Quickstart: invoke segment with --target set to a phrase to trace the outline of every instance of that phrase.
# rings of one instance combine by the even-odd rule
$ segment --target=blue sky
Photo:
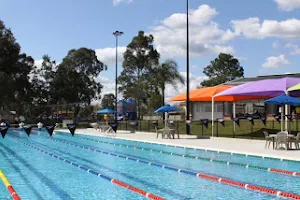
[[[21,46],[23,51],[35,58],[38,64],[43,55],[47,54],[59,62],[67,53],[72,48],[86,47],[95,49],[100,59],[108,65],[108,71],[102,73],[99,79],[104,85],[104,93],[114,91],[114,65],[115,39],[111,33],[116,30],[120,30],[126,33],[120,38],[120,52],[124,51],[126,46],[140,29],[148,33],[152,33],[155,37],[155,45],[161,53],[162,61],[167,58],[174,58],[180,66],[179,70],[185,76],[185,1],[173,0],[95,0],[84,1],[74,0],[53,0],[49,1],[31,0],[18,1],[14,0],[0,0],[0,19],[11,29]],[[271,74],[299,72],[300,54],[300,0],[228,0],[224,1],[216,0],[190,0],[190,35],[191,55],[190,59],[191,67],[191,88],[196,87],[205,77],[202,72],[204,67],[221,52],[231,53],[240,59],[241,64],[245,70],[245,76],[253,76]],[[167,96],[174,95],[174,89],[168,87]],[[184,91],[184,86],[179,86],[176,93]],[[120,58],[119,71],[121,71],[121,55]]]

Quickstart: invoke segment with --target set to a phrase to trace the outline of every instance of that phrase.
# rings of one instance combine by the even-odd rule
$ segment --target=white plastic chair
[[[276,145],[276,149],[280,149],[278,148],[282,147],[282,144],[285,145],[286,148],[284,149],[288,150],[289,148],[289,143],[287,135],[287,132],[285,131],[283,132],[281,132],[277,133]]]
[[[268,135],[270,134],[266,131],[263,131],[265,137],[266,143],[265,144],[265,148],[269,147],[267,148],[269,148],[271,143],[273,142],[273,138]]]
[[[298,132],[296,137],[290,140],[291,146],[292,147],[293,142],[294,144],[296,149],[300,149],[300,132]]]

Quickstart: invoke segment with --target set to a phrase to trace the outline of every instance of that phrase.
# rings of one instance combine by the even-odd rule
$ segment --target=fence
[[[269,120],[264,123],[264,122],[259,119],[253,120],[253,124],[248,120],[240,120],[239,125],[234,122],[229,120],[224,122],[224,127],[220,122],[214,121],[214,137],[230,137],[235,138],[256,139],[260,139],[264,138],[263,132],[261,131],[265,130],[270,133],[276,133],[280,130],[281,124],[276,120]],[[197,121],[192,121],[190,130],[192,135],[207,136],[212,136],[212,125],[210,120],[206,126],[199,120]],[[155,132],[154,126],[150,120],[139,120],[138,123],[137,130],[147,132]],[[289,130],[293,133],[296,133],[300,131],[300,119],[295,119],[292,121],[288,121]],[[174,121],[175,125],[180,134],[186,134],[186,128],[185,121]],[[118,128],[120,130],[131,130],[130,121],[120,121]],[[159,128],[163,128],[165,123],[161,120],[162,121],[158,121]]]

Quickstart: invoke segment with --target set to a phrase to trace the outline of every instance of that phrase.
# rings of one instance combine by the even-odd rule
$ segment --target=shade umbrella
[[[296,98],[288,96],[284,93],[282,95],[269,99],[263,102],[266,104],[273,104],[280,105],[282,107],[281,114],[281,131],[283,131],[283,106],[286,105],[299,106],[300,104],[300,100]]]
[[[108,108],[104,108],[106,109],[96,111],[97,114],[112,114],[118,112],[116,111]]]
[[[168,104],[166,105],[161,107],[154,111],[156,113],[165,113],[165,128],[167,125],[168,113],[171,112],[179,111],[180,109],[174,106],[172,106]]]
[[[296,85],[292,87],[290,87],[287,91],[289,92],[300,91],[300,83]]]

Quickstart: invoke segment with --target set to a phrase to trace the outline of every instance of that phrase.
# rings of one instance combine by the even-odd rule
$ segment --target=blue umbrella
[[[300,105],[300,100],[296,98],[285,95],[287,94],[282,94],[282,95],[269,99],[264,102],[266,104],[273,104],[282,105],[280,106],[285,105],[289,105],[296,106]]]
[[[163,113],[168,112],[179,111],[180,109],[176,107],[172,106],[171,107],[168,103],[167,105],[161,107],[154,111],[156,113]]]
[[[97,114],[109,114],[116,113],[116,111],[108,108],[105,109],[96,111]]]
[[[280,105],[282,106],[281,113],[281,131],[283,131],[283,106],[286,105],[290,105],[295,106],[300,105],[300,100],[296,98],[285,95],[287,94],[282,94],[282,95],[269,99],[263,102],[266,104],[273,104]]]
[[[161,107],[154,111],[156,113],[165,113],[165,127],[167,127],[167,120],[168,116],[167,114],[168,112],[179,111],[180,109],[176,107],[172,106],[171,107],[168,103],[167,105]]]

